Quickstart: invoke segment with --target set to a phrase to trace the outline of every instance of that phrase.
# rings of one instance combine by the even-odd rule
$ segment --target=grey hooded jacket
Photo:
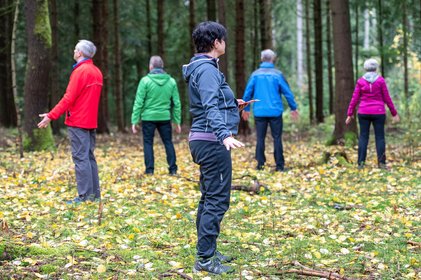
[[[192,58],[189,64],[183,66],[182,70],[184,78],[188,84],[190,108],[190,112],[192,116],[192,123],[191,132],[202,132],[213,133],[220,143],[227,137],[237,134],[240,120],[238,104],[233,92],[227,83],[224,76],[218,69],[217,59],[211,58],[204,55],[199,55]]]

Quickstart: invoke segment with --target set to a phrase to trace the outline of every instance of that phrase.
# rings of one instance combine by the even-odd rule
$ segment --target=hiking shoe
[[[193,273],[197,273],[201,271],[205,271],[212,274],[216,274],[218,275],[226,273],[231,273],[235,271],[232,267],[221,264],[221,261],[216,257],[214,257],[209,259],[203,260],[197,260],[194,265],[193,269]]]
[[[256,168],[256,170],[264,170],[264,165],[257,165]]]
[[[234,258],[230,256],[226,256],[221,253],[218,251],[215,252],[215,257],[218,258],[221,263],[226,263],[231,262]]]
[[[389,170],[389,169],[385,163],[379,163],[378,166],[379,169],[388,170]]]
[[[70,200],[66,201],[66,204],[79,204],[83,202],[85,202],[85,200],[80,197],[77,197],[72,200]]]

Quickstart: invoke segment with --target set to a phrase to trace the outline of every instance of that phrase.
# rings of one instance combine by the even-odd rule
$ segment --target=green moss
[[[64,256],[71,253],[71,248],[64,246],[63,246],[56,248],[45,248],[37,246],[30,246],[29,249],[29,255],[34,256],[40,256],[38,255],[45,256]]]
[[[38,2],[37,6],[38,8],[36,12],[35,22],[34,33],[42,38],[47,48],[51,48],[52,44],[51,31],[51,27],[49,18],[48,1],[46,0],[42,0],[44,1],[36,1]]]
[[[32,130],[32,137],[27,134],[24,135],[23,140],[23,145],[25,150],[28,151],[55,150],[55,144],[54,139],[52,134],[52,130],[50,126],[49,126],[45,129],[36,129]]]
[[[345,142],[345,146],[348,147],[352,147],[356,145],[358,139],[357,138],[357,134],[353,132],[349,131],[347,132],[345,132],[344,136]]]
[[[41,265],[40,269],[42,273],[47,274],[53,273],[57,271],[58,267],[50,264],[47,264],[42,266]]]

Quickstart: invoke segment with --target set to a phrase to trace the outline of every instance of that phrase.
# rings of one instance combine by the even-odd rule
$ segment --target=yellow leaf
[[[98,273],[102,273],[106,272],[106,267],[105,266],[101,264],[102,265],[98,265],[97,270]]]
[[[317,252],[314,252],[314,256],[318,259],[322,258],[321,257],[321,253]]]
[[[344,268],[340,268],[339,274],[342,276],[344,276],[345,272]]]

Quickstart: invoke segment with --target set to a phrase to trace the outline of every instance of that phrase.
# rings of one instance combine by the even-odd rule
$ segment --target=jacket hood
[[[159,68],[155,68],[154,70],[153,68],[147,76],[155,83],[160,86],[162,86],[166,84],[170,79],[170,75],[167,74],[163,69]]]
[[[363,76],[363,78],[367,81],[372,84],[373,83],[379,78],[379,74],[378,74],[375,72],[366,72]]]
[[[191,75],[195,70],[195,69],[201,65],[205,64],[209,64],[217,68],[219,68],[218,63],[218,59],[213,58],[203,55],[199,55],[201,56],[195,56],[191,59],[189,64],[186,64],[182,66],[182,70],[184,81],[188,82]]]

